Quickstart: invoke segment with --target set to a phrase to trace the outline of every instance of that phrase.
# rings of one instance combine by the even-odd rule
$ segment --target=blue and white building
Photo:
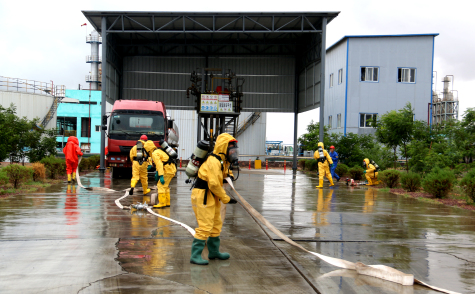
[[[415,111],[415,120],[428,120],[430,109],[429,105],[432,101],[432,95],[434,48],[435,37],[439,34],[416,34],[412,35],[345,36],[326,50],[326,62],[325,97],[324,110],[325,116],[324,120],[325,125],[330,127],[330,132],[364,134],[373,133],[374,129],[369,126],[369,121],[375,116],[381,115],[389,111],[403,108],[407,102],[411,103]]]
[[[58,131],[57,142],[57,147],[62,153],[62,148],[67,142],[69,136],[77,136],[81,149],[87,153],[100,153],[100,136],[101,114],[101,91],[77,90],[66,90],[66,96],[61,102],[58,107],[56,125]]]

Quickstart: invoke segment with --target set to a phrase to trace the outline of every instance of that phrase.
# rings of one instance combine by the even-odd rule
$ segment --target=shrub
[[[400,177],[400,180],[402,188],[411,192],[414,192],[418,190],[421,186],[421,177],[419,174],[412,172],[408,172],[410,173],[402,173]]]
[[[6,168],[2,168],[1,170],[0,168],[0,186],[6,185],[9,181],[9,178],[6,170],[4,169]]]
[[[342,175],[348,174],[349,170],[349,167],[346,165],[342,163],[338,163],[338,164],[335,170],[336,174],[340,175],[338,176],[344,176]]]
[[[308,170],[313,171],[318,170],[318,161],[313,159],[308,159],[307,161],[306,159],[305,166],[306,170]]]
[[[464,192],[471,200],[475,202],[475,169],[472,169],[464,176],[460,183],[460,185]]]
[[[363,178],[364,170],[362,167],[358,166],[354,166],[348,170],[348,172],[350,175],[352,179],[357,180],[361,180]]]
[[[90,163],[89,158],[85,158],[83,157],[80,162],[78,167],[79,171],[81,171],[85,170],[90,169]]]
[[[300,169],[305,170],[305,167],[306,159],[300,159],[298,162],[298,165],[302,168]]]
[[[436,167],[429,173],[425,176],[422,182],[423,189],[430,194],[438,198],[442,198],[448,195],[448,194],[454,185],[456,181],[455,175],[452,171],[443,169]]]
[[[33,170],[33,181],[42,181],[45,179],[46,175],[46,170],[45,165],[39,162],[34,162],[31,167]]]
[[[58,174],[65,171],[66,167],[65,160],[51,156],[42,159],[40,162],[43,163],[47,170],[49,174],[49,178],[54,179],[55,179]]]
[[[21,183],[29,181],[32,177],[33,173],[33,169],[20,165],[19,165],[13,164],[15,165],[10,165],[6,167],[5,168],[9,178],[9,182],[12,184],[15,189],[19,187]]]
[[[100,163],[100,155],[95,155],[88,158],[89,159],[90,169],[95,169]]]
[[[396,170],[384,170],[386,171],[379,172],[378,175],[379,180],[381,180],[387,187],[392,188],[396,187],[399,183],[400,175],[401,177],[401,172]]]

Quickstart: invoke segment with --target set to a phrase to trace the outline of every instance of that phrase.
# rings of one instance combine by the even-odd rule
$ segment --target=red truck
[[[173,125],[173,121],[167,119],[165,105],[163,102],[143,100],[117,100],[114,104],[110,118],[108,138],[108,153],[105,166],[110,167],[112,178],[118,178],[122,176],[130,177],[132,164],[129,157],[130,150],[139,140],[140,136],[144,134],[158,146],[158,142],[162,139],[168,142],[168,132],[169,124]]]

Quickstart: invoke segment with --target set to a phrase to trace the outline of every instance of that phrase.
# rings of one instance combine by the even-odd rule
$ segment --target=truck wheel
[[[118,179],[120,176],[120,171],[115,167],[111,167],[111,178],[114,179]]]

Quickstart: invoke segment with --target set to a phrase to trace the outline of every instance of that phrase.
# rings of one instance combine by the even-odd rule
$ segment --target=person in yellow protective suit
[[[143,154],[143,159],[142,163],[138,161],[137,154],[137,144],[130,150],[130,159],[132,162],[132,171],[131,188],[129,191],[129,195],[133,195],[134,189],[139,179],[141,183],[143,188],[143,194],[145,195],[152,191],[148,187],[148,179],[147,172],[149,168],[149,162],[147,159],[147,154]],[[141,143],[143,147],[148,139],[146,135],[142,135],[137,143],[138,144]]]
[[[368,183],[367,185],[370,186],[379,184],[379,182],[377,178],[378,174],[378,173],[376,170],[375,166],[370,163],[368,158],[365,158],[363,161],[363,165],[365,169],[364,173]]]
[[[201,265],[208,265],[208,260],[202,259],[201,255],[207,241],[209,254],[207,258],[225,260],[230,258],[230,253],[219,253],[220,241],[220,235],[222,227],[222,219],[220,214],[221,202],[233,204],[237,203],[236,199],[231,199],[226,193],[223,187],[223,179],[232,175],[229,169],[230,165],[238,163],[239,150],[237,146],[237,140],[229,134],[223,133],[217,137],[213,152],[200,167],[191,198],[192,205],[198,224],[192,245],[190,263]]]
[[[146,150],[152,158],[153,162],[155,163],[156,171],[155,178],[157,181],[157,186],[158,200],[160,202],[152,207],[156,208],[161,208],[170,207],[170,190],[169,185],[176,173],[176,168],[172,161],[169,161],[169,157],[167,153],[161,149],[156,147],[153,141],[148,140],[145,144],[145,148]]]
[[[329,154],[324,148],[324,144],[321,142],[318,143],[318,148],[315,152],[314,155],[314,159],[318,161],[319,183],[319,185],[315,187],[318,188],[323,188],[323,179],[325,175],[328,179],[330,183],[330,187],[334,185],[329,167],[330,164],[334,164]]]

